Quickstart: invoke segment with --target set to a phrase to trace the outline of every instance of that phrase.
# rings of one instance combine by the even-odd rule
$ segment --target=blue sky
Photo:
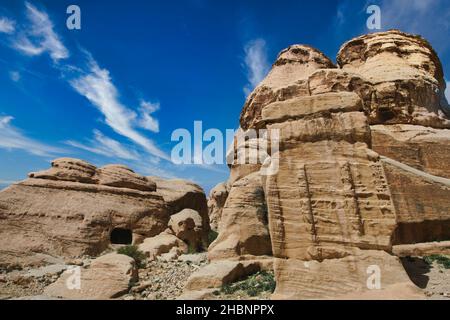
[[[207,191],[217,183],[228,179],[227,165],[176,165],[170,162],[170,151],[176,143],[171,141],[171,133],[178,128],[193,130],[195,120],[203,121],[203,129],[216,128],[225,133],[226,129],[237,129],[240,112],[247,94],[265,76],[280,50],[292,44],[301,43],[314,46],[334,60],[340,45],[351,38],[371,31],[366,29],[366,7],[374,3],[381,7],[383,29],[398,28],[404,31],[421,34],[431,42],[441,58],[446,76],[450,80],[450,4],[447,0],[305,1],[208,1],[204,0],[164,1],[49,0],[41,1],[2,0],[0,4],[0,187],[25,178],[28,172],[49,168],[50,160],[63,156],[81,158],[99,166],[110,163],[124,163],[141,174],[190,179],[202,185]],[[66,27],[67,7],[76,3],[81,9],[81,30],[70,30]]]

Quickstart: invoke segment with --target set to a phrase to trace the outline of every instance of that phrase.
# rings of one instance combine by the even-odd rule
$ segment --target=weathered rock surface
[[[98,168],[84,161],[70,158],[61,158],[53,161],[50,169],[30,174],[28,179],[10,186],[0,192],[0,232],[3,237],[0,253],[0,266],[7,268],[17,265],[37,264],[33,256],[39,253],[65,257],[79,257],[83,255],[97,256],[115,241],[112,234],[117,230],[120,238],[120,232],[129,233],[121,243],[140,243],[146,238],[155,236],[167,229],[171,215],[186,208],[193,208],[199,212],[202,217],[200,222],[196,220],[195,232],[197,238],[206,239],[209,229],[206,199],[202,189],[189,182],[180,180],[167,182],[159,178],[155,178],[161,186],[160,190],[156,190],[156,184],[153,179],[136,174],[130,169],[121,165],[110,165]]]
[[[225,204],[229,192],[227,183],[223,182],[215,186],[210,192],[207,204],[208,204],[208,212],[210,223],[211,229],[218,232],[219,227],[219,223],[221,220],[223,208]]]
[[[147,237],[158,234],[166,228],[169,217],[165,211],[163,198],[155,193],[97,185],[63,181],[56,181],[32,178],[11,186],[0,193],[0,216],[3,221],[0,226],[1,232],[4,237],[0,251],[1,260],[6,262],[35,252],[47,253],[58,256],[67,256],[96,255],[106,249],[110,242],[110,233],[115,228],[124,228]]]
[[[374,299],[425,299],[424,295],[418,288],[413,285],[398,259],[382,251],[364,250],[355,250],[352,255],[338,259],[304,261],[295,259],[275,259],[275,269],[277,281],[277,286],[273,299],[350,299],[359,299],[370,293],[375,294]],[[368,286],[376,286],[377,282],[372,282],[369,277],[372,273],[381,271],[380,289],[368,290]],[[385,296],[392,290],[392,286],[400,286],[403,290],[396,290],[397,296],[393,297]]]
[[[371,126],[372,146],[373,150],[385,156],[430,174],[446,178],[450,178],[450,130],[446,129],[438,129],[416,125],[409,125],[400,124],[396,125],[375,125]]]
[[[393,252],[396,256],[401,257],[424,257],[434,255],[450,255],[450,241],[443,241],[439,242],[433,242],[412,244],[398,245],[393,245]]]
[[[280,53],[269,74],[253,92],[247,99],[242,112],[240,121],[241,127],[245,130],[256,125],[261,119],[261,111],[264,106],[272,102],[285,100],[300,95],[307,94],[308,90],[307,77],[317,69],[330,68],[335,68],[330,59],[320,52],[312,47],[300,45],[294,45],[284,50]]]
[[[58,280],[46,288],[44,292],[45,296],[68,299],[77,299],[89,300],[94,299],[99,300],[116,298],[127,292],[130,289],[131,281],[137,281],[137,272],[133,259],[128,256],[112,253],[100,257],[94,260],[88,268],[84,269],[80,268],[80,285],[78,288],[76,280],[74,270],[64,272]]]
[[[220,232],[217,238],[210,246],[208,250],[208,258],[212,260],[236,258],[242,255],[270,255],[272,251],[269,232],[267,227],[268,221],[263,189],[260,175],[256,172],[249,175],[239,180],[232,185],[229,194],[222,212],[222,216],[220,222]]]
[[[217,288],[229,283],[234,282],[248,275],[256,272],[261,269],[261,265],[257,262],[250,261],[248,262],[232,261],[224,260],[222,261],[212,262],[191,275],[186,285],[186,290],[191,291],[202,290],[206,288]]]
[[[450,240],[450,218],[450,194],[448,174],[450,128],[442,67],[436,53],[424,39],[397,31],[389,31],[358,37],[343,45],[337,57],[338,67],[316,49],[296,45],[282,51],[269,74],[247,99],[241,114],[242,135],[250,129],[278,130],[279,134],[279,148],[269,156],[277,159],[278,170],[268,176],[257,173],[266,166],[259,162],[252,165],[232,162],[230,177],[230,188],[219,225],[219,236],[209,249],[209,259],[240,259],[244,254],[263,255],[248,242],[264,223],[255,223],[257,209],[267,207],[269,234],[263,239],[270,239],[277,285],[274,298],[308,299],[323,298],[404,298],[419,299],[424,297],[420,290],[411,282],[398,258],[392,255],[393,246],[423,244],[429,252],[433,241]],[[370,290],[367,284],[369,266],[378,266],[383,278],[380,290]],[[234,157],[241,150],[258,150],[256,139],[249,139],[242,145],[234,144]],[[254,190],[263,190],[258,198]]]
[[[171,216],[168,225],[174,233],[175,236],[180,239],[187,243],[193,249],[198,250],[202,248],[203,246],[204,233],[202,223],[202,218],[198,212],[194,210],[190,209],[185,209]]]
[[[204,190],[196,184],[189,181],[176,179],[174,180],[166,180],[156,177],[147,177],[151,180],[156,182],[157,186],[158,194],[162,195],[168,209],[169,215],[175,214],[185,209],[192,209],[198,212],[202,219],[202,233],[203,241],[206,242],[208,233],[210,229],[206,196]]]
[[[145,239],[143,243],[139,245],[139,249],[146,254],[150,261],[155,259],[163,254],[171,254],[165,257],[169,260],[176,259],[180,254],[188,252],[188,248],[187,244],[178,238],[174,235],[167,232],[163,232],[156,236]]]

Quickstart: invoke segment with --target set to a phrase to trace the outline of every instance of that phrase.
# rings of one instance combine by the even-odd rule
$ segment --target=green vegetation
[[[208,234],[208,246],[218,237],[218,233],[215,231],[214,230],[210,230]]]
[[[450,258],[446,256],[440,255],[432,255],[424,258],[424,260],[427,264],[431,265],[434,262],[436,262],[444,267],[444,268],[449,269],[450,269]]]
[[[146,255],[141,251],[139,250],[137,246],[133,245],[128,245],[117,249],[117,253],[126,255],[134,259],[138,268],[141,268],[145,266]]]
[[[261,271],[241,281],[235,283],[224,285],[220,290],[215,292],[216,295],[223,294],[232,294],[238,291],[241,291],[245,293],[249,296],[254,297],[264,292],[268,292],[273,293],[276,285],[273,273],[264,271]]]
[[[192,244],[189,243],[188,246],[188,254],[194,254],[198,252],[198,250],[196,246]]]

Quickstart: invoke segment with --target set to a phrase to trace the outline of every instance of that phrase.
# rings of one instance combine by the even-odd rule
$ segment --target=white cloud
[[[13,184],[19,181],[9,180],[4,180],[0,179],[0,186],[3,186]]]
[[[10,116],[0,116],[0,148],[10,150],[14,149],[23,150],[32,154],[40,156],[51,156],[55,154],[62,153],[64,152],[64,150],[43,144],[33,139],[27,137],[18,129],[11,125],[11,122],[14,118]]]
[[[20,35],[15,41],[13,45],[16,49],[27,55],[33,56],[48,52],[51,58],[55,61],[68,58],[69,56],[69,52],[53,29],[53,24],[46,12],[40,11],[30,3],[26,2],[26,14],[30,24],[26,26],[26,32]]]
[[[20,72],[16,71],[10,71],[9,73],[10,79],[14,82],[19,82],[21,78],[21,76]]]
[[[5,17],[0,17],[0,33],[5,33],[10,34],[14,33],[15,29],[15,22]]]
[[[159,122],[156,118],[152,117],[152,113],[156,112],[160,108],[160,104],[158,103],[153,103],[145,101],[141,101],[140,106],[139,113],[140,111],[140,116],[137,122],[138,126],[144,129],[157,133],[159,132]]]
[[[268,61],[266,50],[266,44],[265,40],[261,39],[256,39],[247,43],[244,48],[245,54],[244,60],[247,77],[249,83],[245,86],[244,91],[247,96],[264,78],[270,70],[270,65]]]
[[[70,81],[73,88],[80,94],[86,97],[105,117],[105,122],[117,133],[126,137],[143,148],[152,155],[168,160],[171,159],[167,155],[154,144],[154,142],[140,134],[134,127],[137,117],[136,113],[129,109],[119,101],[119,94],[110,77],[109,71],[105,69],[101,69],[98,65],[96,61],[90,58],[89,69],[88,73]]]
[[[447,50],[449,46],[448,37],[450,30],[450,8],[447,0],[383,0],[381,3],[381,20],[383,29],[399,29],[405,32],[419,34],[431,42],[438,52]]]
[[[80,149],[88,151],[92,153],[98,154],[109,157],[119,158],[127,160],[139,160],[140,158],[138,154],[135,150],[130,150],[121,145],[119,142],[104,135],[98,130],[94,130],[94,139],[89,141],[89,146],[75,141],[70,140],[66,142],[67,144]]]

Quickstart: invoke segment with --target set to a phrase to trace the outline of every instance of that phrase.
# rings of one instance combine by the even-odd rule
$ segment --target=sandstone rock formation
[[[187,181],[166,182],[162,179],[152,179],[138,175],[128,168],[120,165],[110,165],[100,168],[78,159],[63,158],[53,161],[50,169],[30,174],[28,179],[10,186],[0,192],[0,232],[3,238],[0,250],[0,266],[34,263],[33,255],[41,253],[65,257],[76,257],[84,255],[96,256],[106,249],[111,243],[128,244],[142,242],[145,238],[154,237],[167,229],[171,215],[186,208],[195,208],[202,216],[199,225],[195,230],[197,238],[206,239],[209,229],[205,195],[199,187]],[[158,191],[155,180],[162,186]]]
[[[79,268],[79,273],[80,277],[79,281],[75,278],[76,274],[74,269],[65,271],[57,281],[45,289],[44,294],[49,297],[68,299],[100,300],[116,298],[128,291],[132,281],[137,281],[137,272],[134,260],[128,256],[112,253],[100,257],[94,260],[88,268]]]
[[[207,237],[210,227],[207,202],[204,190],[199,186],[189,181],[177,179],[173,180],[166,180],[156,177],[147,177],[151,180],[156,182],[157,186],[158,194],[162,195],[167,207],[169,215],[172,215],[178,213],[184,209],[191,209],[196,211],[202,217],[201,225],[202,240],[205,244],[207,241]],[[200,226],[197,226],[198,230]]]
[[[182,240],[188,244],[192,249],[198,251],[204,246],[203,240],[204,233],[202,224],[203,220],[199,213],[197,211],[190,209],[184,209],[178,213],[171,216],[168,225],[176,237]]]
[[[440,61],[428,42],[419,37],[393,30],[359,37],[344,44],[339,52],[336,66],[319,51],[308,46],[294,45],[281,52],[268,75],[247,99],[241,114],[241,135],[252,129],[266,129],[279,131],[279,149],[270,154],[271,159],[277,159],[278,170],[271,175],[260,174],[267,164],[259,162],[252,165],[232,162],[229,182],[230,190],[222,212],[218,239],[208,248],[211,260],[240,259],[247,254],[257,256],[273,254],[277,287],[273,297],[278,299],[331,298],[384,298],[422,298],[423,294],[413,284],[393,251],[393,246],[449,240],[450,203],[449,170],[450,121],[448,117],[448,105],[444,96],[445,84]],[[368,269],[379,267],[382,279],[379,291],[370,290],[367,284]],[[248,139],[245,145],[234,144],[234,158],[240,150],[259,149],[255,143]],[[271,251],[251,245],[253,238],[259,245],[270,239]],[[267,207],[267,225],[259,218],[263,207]],[[269,232],[264,234],[265,224]]]
[[[253,255],[257,256],[268,255],[272,252],[269,233],[267,225],[268,223],[267,210],[264,198],[264,192],[261,181],[260,174],[257,172],[246,176],[233,184],[223,210],[219,228],[220,232],[218,237],[210,246],[208,250],[208,256],[210,260],[236,258],[242,255]]]
[[[188,247],[185,242],[178,238],[174,235],[169,232],[164,232],[156,236],[145,239],[143,243],[139,245],[139,249],[146,254],[150,261],[155,260],[159,256],[170,253],[171,257],[176,258],[183,253],[187,253]]]
[[[210,192],[207,203],[208,207],[208,214],[210,222],[211,229],[218,232],[219,226],[219,222],[221,221],[222,213],[223,208],[229,192],[227,183],[223,182],[215,186]]]

